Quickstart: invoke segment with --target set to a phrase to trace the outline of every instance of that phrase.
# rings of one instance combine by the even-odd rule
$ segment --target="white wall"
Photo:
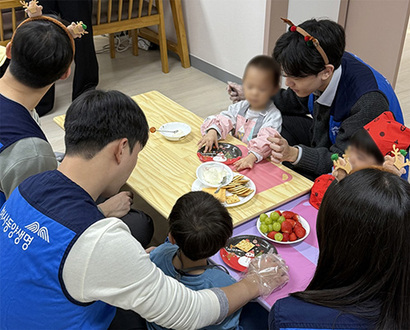
[[[247,62],[253,57],[263,53],[264,34],[265,22],[266,0],[183,0],[182,2],[190,54],[202,60],[241,78]],[[165,17],[167,28],[167,38],[175,41],[175,35],[172,20],[171,12],[168,1],[164,1],[165,11]]]
[[[337,22],[339,13],[340,4],[340,0],[289,0],[288,17],[293,23],[297,25],[301,23],[306,20],[313,18],[328,18]]]
[[[183,10],[190,54],[210,64],[241,78],[246,64],[252,57],[263,53],[265,39],[265,26],[267,2],[277,0],[182,0]],[[339,13],[340,0],[289,0],[288,18],[297,24],[314,17],[319,18],[325,17],[337,21]],[[164,6],[167,38],[176,42],[171,10],[168,1],[164,0]]]

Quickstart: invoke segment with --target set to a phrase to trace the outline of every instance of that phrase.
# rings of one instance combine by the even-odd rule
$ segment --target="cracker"
[[[226,203],[228,204],[232,204],[236,203],[240,201],[239,197],[235,194],[234,194],[230,196],[227,196],[226,199]]]
[[[241,250],[247,253],[248,252],[252,249],[253,249],[255,245],[247,240],[243,239],[238,243],[234,246]]]

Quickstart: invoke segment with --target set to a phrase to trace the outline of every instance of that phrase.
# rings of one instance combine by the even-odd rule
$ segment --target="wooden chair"
[[[153,0],[94,0],[93,19],[93,31],[94,35],[109,34],[110,46],[110,52],[111,58],[115,58],[115,54],[114,33],[125,31],[131,31],[133,46],[133,54],[138,56],[138,29],[146,28],[152,26],[158,26],[158,42],[160,50],[162,66],[162,71],[167,74],[169,70],[167,48],[167,42],[165,32],[163,5],[162,0],[155,0],[155,5]]]
[[[13,34],[19,23],[25,19],[25,14],[24,10],[18,0],[1,0],[0,3],[0,45],[5,46],[10,40]]]
[[[188,46],[187,42],[185,26],[183,17],[181,0],[169,0],[172,13],[174,26],[176,31],[177,43],[167,40],[167,46],[168,50],[175,52],[180,58],[182,66],[186,68],[190,67],[190,63]],[[159,44],[159,37],[157,33],[148,28],[143,28],[139,30],[139,35],[144,38],[154,43]]]

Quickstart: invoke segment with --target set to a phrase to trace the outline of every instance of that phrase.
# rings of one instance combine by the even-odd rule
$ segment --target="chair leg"
[[[173,20],[176,33],[177,39],[178,54],[181,60],[182,67],[186,68],[190,67],[190,62],[185,27],[182,10],[181,0],[170,0],[170,4],[172,11]]]
[[[169,71],[168,57],[167,50],[167,43],[165,30],[163,5],[162,0],[156,0],[159,16],[159,23],[158,28],[159,42],[160,52],[161,56],[162,70],[164,73],[168,73]]]
[[[116,54],[115,49],[115,45],[114,34],[112,33],[110,34],[109,35],[110,52],[110,56],[113,60],[114,59]]]
[[[131,29],[132,46],[132,52],[134,56],[138,56],[138,34],[137,29],[133,29],[132,31]]]

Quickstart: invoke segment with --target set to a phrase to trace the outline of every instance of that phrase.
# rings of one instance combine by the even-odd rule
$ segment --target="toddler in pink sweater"
[[[247,168],[252,168],[254,164],[269,156],[271,152],[267,138],[281,131],[282,119],[281,114],[274,104],[271,98],[279,89],[280,73],[280,67],[272,57],[262,55],[254,57],[247,65],[243,77],[243,87],[245,100],[230,105],[228,109],[215,116],[211,116],[206,119],[201,127],[201,132],[203,136],[197,144],[201,147],[205,145],[205,152],[211,149],[214,143],[217,147],[219,139],[225,139],[230,132],[236,137],[247,144],[249,153],[233,164],[237,171]]]

